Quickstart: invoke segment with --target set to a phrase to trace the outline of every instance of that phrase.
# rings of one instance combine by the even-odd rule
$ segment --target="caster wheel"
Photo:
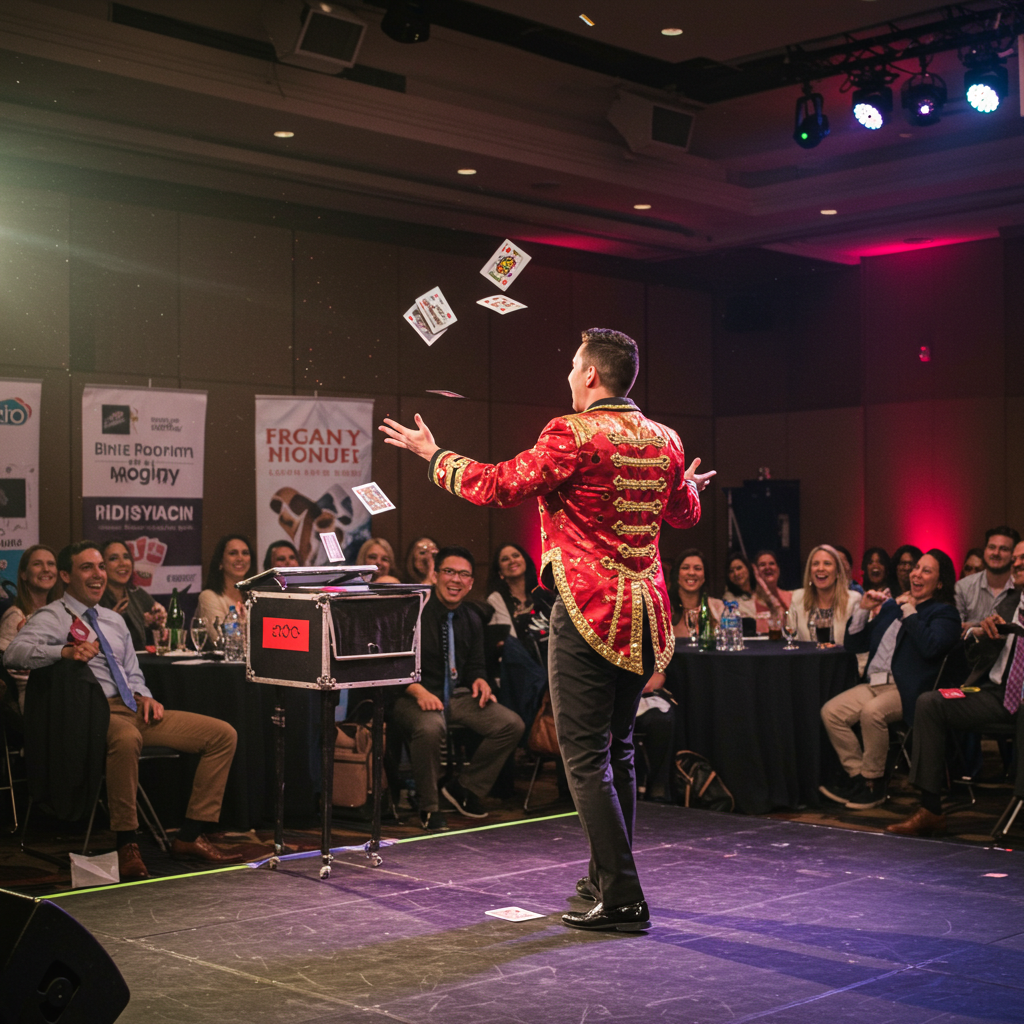
[[[323,880],[329,879],[331,874],[331,867],[327,865],[320,868],[319,878]]]
[[[383,862],[381,857],[375,853],[371,853],[373,854],[368,854],[367,858],[371,867],[379,867]]]
[[[271,870],[277,870],[280,862],[277,856],[270,858],[268,865]]]

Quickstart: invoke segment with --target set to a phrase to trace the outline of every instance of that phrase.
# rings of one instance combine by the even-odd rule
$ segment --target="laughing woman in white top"
[[[798,639],[808,641],[815,638],[809,620],[812,613],[821,610],[831,610],[834,640],[838,645],[843,643],[847,624],[860,603],[861,595],[850,589],[850,579],[843,559],[831,545],[823,544],[813,548],[806,562],[803,587],[793,592],[789,610],[790,621],[796,625]]]

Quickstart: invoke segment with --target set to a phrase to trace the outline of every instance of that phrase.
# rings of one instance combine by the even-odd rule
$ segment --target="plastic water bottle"
[[[742,623],[738,611],[738,602],[732,601],[726,601],[720,626],[725,636],[724,650],[744,650],[742,639]]]
[[[234,605],[230,605],[229,611],[221,628],[224,641],[225,661],[244,661],[244,641],[241,620]]]

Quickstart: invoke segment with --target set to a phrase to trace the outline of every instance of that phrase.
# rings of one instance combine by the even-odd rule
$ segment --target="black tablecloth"
[[[813,643],[801,643],[797,651],[785,651],[781,642],[748,641],[745,652],[703,652],[680,644],[667,672],[666,686],[678,701],[676,749],[688,749],[706,756],[736,798],[737,810],[746,813],[764,813],[773,809],[818,805],[823,762],[831,765],[835,757],[820,720],[820,708],[829,698],[856,683],[856,659],[842,647],[818,650]]]
[[[248,681],[242,664],[189,659],[187,663],[175,663],[174,658],[139,655],[139,662],[151,692],[167,709],[190,711],[218,718],[236,727],[238,744],[224,794],[221,823],[225,828],[246,829],[274,822],[274,731],[270,719],[279,688]],[[319,692],[300,688],[280,688],[286,712],[285,817],[287,824],[304,825],[317,820],[320,782]],[[179,823],[185,811],[198,757],[184,755],[177,771],[163,764],[141,778],[167,827]]]

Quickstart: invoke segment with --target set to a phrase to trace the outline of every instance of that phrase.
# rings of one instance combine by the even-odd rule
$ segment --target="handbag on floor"
[[[735,800],[721,778],[704,756],[691,751],[677,751],[673,776],[673,789],[676,803],[687,807],[720,811],[731,812],[735,810]]]
[[[561,757],[559,748],[549,690],[545,689],[540,705],[532,724],[527,743],[529,750],[535,753],[557,757]]]
[[[372,813],[372,734],[370,726],[359,720],[361,711],[368,705],[372,713],[372,701],[365,701],[353,712],[353,720],[338,724],[335,740],[332,804],[335,812],[342,816],[368,820]]]

